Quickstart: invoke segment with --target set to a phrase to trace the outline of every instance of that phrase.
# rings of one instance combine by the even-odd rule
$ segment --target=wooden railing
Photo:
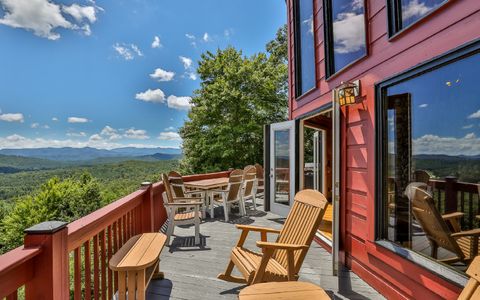
[[[442,180],[431,179],[428,184],[432,190],[434,199],[438,210],[442,213],[448,213],[457,211],[465,213],[464,217],[462,219],[462,229],[471,229],[478,226],[478,221],[475,216],[480,214],[480,204],[478,184],[462,182],[458,181],[457,178],[449,176]]]
[[[67,225],[62,222],[46,222],[35,226],[25,231],[24,246],[20,247],[0,256],[0,299],[17,300],[18,289],[24,288],[25,300],[42,299],[62,300],[67,299],[112,299],[117,290],[117,275],[108,268],[108,262],[112,255],[132,236],[142,233],[159,231],[167,218],[162,199],[163,184],[159,182],[154,184],[143,183],[139,190]],[[228,171],[224,172],[187,176],[183,177],[186,182],[195,180],[224,177],[229,175]]]

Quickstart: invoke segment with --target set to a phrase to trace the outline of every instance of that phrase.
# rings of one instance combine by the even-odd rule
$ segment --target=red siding
[[[292,119],[314,110],[331,101],[332,95],[331,91],[343,81],[360,79],[364,103],[342,110],[342,181],[343,185],[341,201],[342,205],[341,235],[343,248],[341,256],[345,256],[345,261],[348,266],[388,298],[397,299],[409,298],[428,299],[445,298],[455,300],[461,288],[443,280],[434,274],[416,265],[373,243],[375,231],[375,211],[374,207],[375,185],[375,121],[374,117],[375,101],[374,84],[414,66],[473,40],[480,38],[480,1],[474,0],[452,1],[389,41],[387,30],[387,12],[385,0],[366,0],[368,56],[327,80],[325,78],[325,68],[323,34],[323,9],[322,0],[314,0],[314,28],[316,51],[317,88],[299,99],[294,99],[294,93],[290,92],[290,115]],[[293,24],[292,0],[288,0],[289,33],[290,91],[294,91]]]

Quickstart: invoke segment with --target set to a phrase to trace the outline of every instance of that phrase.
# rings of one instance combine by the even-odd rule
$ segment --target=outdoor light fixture
[[[339,104],[341,107],[350,105],[356,103],[356,97],[358,97],[360,93],[360,82],[358,79],[357,81],[351,82],[342,82],[340,86],[336,89],[336,100]]]

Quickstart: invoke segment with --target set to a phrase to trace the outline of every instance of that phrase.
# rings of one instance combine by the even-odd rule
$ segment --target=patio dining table
[[[212,194],[212,190],[220,189],[228,185],[229,177],[221,177],[223,178],[218,178],[206,179],[194,181],[184,182],[184,186],[189,189],[195,190],[199,190],[204,192],[204,201],[205,205],[210,205],[210,217],[214,219],[214,206]]]

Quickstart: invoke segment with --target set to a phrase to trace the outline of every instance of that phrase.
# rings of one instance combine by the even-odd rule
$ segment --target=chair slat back
[[[314,190],[307,189],[299,192],[295,195],[293,205],[287,217],[284,225],[278,237],[277,242],[281,243],[301,245],[305,245],[309,246],[313,240],[316,231],[319,226],[325,212],[328,202],[323,194]],[[295,273],[298,273],[308,249],[297,251],[296,250],[294,259],[295,269]],[[279,263],[286,268],[288,267],[286,250],[277,250],[273,256]]]
[[[251,166],[245,171],[243,179],[244,189],[243,195],[244,197],[248,197],[252,195],[254,191],[254,187],[256,180],[256,168],[253,166]]]
[[[264,180],[264,170],[262,166],[261,165],[257,163],[258,164],[255,164],[256,171],[256,175],[258,180]]]
[[[162,175],[161,175],[164,187],[168,202],[171,203],[173,203],[174,196],[173,195],[172,188],[169,181],[168,177],[166,174],[162,173]]]
[[[185,197],[184,188],[184,184],[182,176],[178,173],[174,171],[170,171],[168,175],[168,178],[172,188],[174,196],[179,198],[183,198]]]
[[[469,300],[480,299],[480,256],[477,256],[472,262],[466,272],[470,277],[469,281],[462,291],[458,298],[460,300]]]
[[[230,173],[228,187],[229,192],[227,194],[227,201],[237,200],[240,194],[240,193],[243,180],[243,171],[241,170],[235,170]]]
[[[456,254],[460,259],[464,259],[464,255],[457,243],[451,236],[452,233],[435,206],[433,199],[429,193],[424,189],[425,185],[421,183],[411,183],[406,190],[406,195],[411,200],[412,206],[412,212],[416,219],[419,223],[428,238],[439,246],[448,250]]]

